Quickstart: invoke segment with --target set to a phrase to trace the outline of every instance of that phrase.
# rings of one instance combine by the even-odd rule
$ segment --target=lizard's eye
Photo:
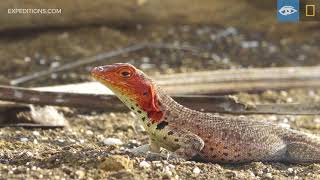
[[[119,72],[119,73],[121,77],[128,78],[132,76],[132,71],[131,71],[128,69],[124,69]]]

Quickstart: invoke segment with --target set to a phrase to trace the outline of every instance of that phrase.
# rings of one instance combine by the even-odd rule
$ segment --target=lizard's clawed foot
[[[166,160],[168,159],[168,155],[163,154],[159,153],[148,152],[146,156],[146,160],[151,161],[157,161]]]
[[[142,156],[146,158],[146,160],[152,161],[167,160],[168,158],[169,157],[165,154],[154,152],[150,151],[151,149],[149,144],[146,144],[135,148],[130,151],[130,153],[131,153],[135,156]]]
[[[131,150],[130,149],[130,153],[131,153],[135,156],[144,156],[150,151],[150,147],[149,144],[146,144],[135,148]]]
[[[150,145],[148,144],[146,144],[135,148],[129,151],[135,156],[142,156],[146,158],[146,160],[151,161],[171,160],[179,160],[184,159],[180,157],[175,153],[169,153],[168,151],[164,150],[160,152],[155,152],[151,151]]]
[[[175,160],[179,161],[183,159],[183,158],[178,157],[175,153],[167,154],[158,153],[148,152],[147,157],[146,155],[146,160],[151,161],[169,160]]]

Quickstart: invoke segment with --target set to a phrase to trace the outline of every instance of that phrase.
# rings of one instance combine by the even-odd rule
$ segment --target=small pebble
[[[255,41],[242,41],[241,43],[241,47],[246,49],[251,48],[255,48],[259,46],[259,42]]]
[[[86,135],[92,135],[94,133],[92,131],[88,130],[86,131]]]
[[[28,151],[27,153],[26,151],[26,155],[30,157],[34,156],[33,155],[33,153]]]
[[[37,131],[33,131],[32,134],[36,136],[39,136],[41,134]]]
[[[289,168],[287,169],[288,173],[292,174],[294,172],[293,168]]]
[[[152,161],[152,163],[154,166],[160,168],[158,167],[163,167],[163,164],[159,161]]]
[[[131,139],[130,138],[129,143],[140,145],[142,143],[138,141],[133,139]]]
[[[166,175],[169,177],[172,176],[173,173],[170,171],[166,171],[165,174]]]
[[[290,124],[284,123],[279,123],[278,125],[283,128],[289,129],[291,127]]]
[[[113,118],[116,118],[116,114],[111,112],[109,115]]]
[[[96,136],[96,138],[101,139],[105,138],[103,136],[103,135],[100,134]]]
[[[284,91],[282,91],[281,90],[280,95],[286,97],[288,96],[288,92]]]
[[[60,66],[60,62],[54,61],[56,62],[53,62],[50,64],[51,68],[56,68]]]
[[[31,60],[31,58],[29,57],[25,57],[24,60],[26,62],[30,62]]]
[[[193,171],[194,174],[198,174],[202,171],[197,167],[196,166],[193,170]]]
[[[118,155],[112,155],[112,156],[105,158],[105,160],[101,162],[100,167],[100,169],[107,171],[118,171],[122,170],[131,171],[133,168],[133,161],[125,157]]]
[[[81,170],[78,170],[74,173],[76,173],[79,179],[81,179],[85,177],[85,172]]]
[[[167,166],[172,169],[176,168],[175,167],[174,165],[170,164]]]
[[[263,177],[268,179],[272,179],[273,177],[271,173],[266,173],[266,175],[265,173]]]
[[[263,173],[263,171],[262,170],[258,170],[257,173],[257,175],[261,176]]]
[[[23,142],[27,142],[28,140],[28,138],[24,137],[20,138],[20,141]]]
[[[268,118],[272,121],[274,121],[278,120],[277,116],[273,115]]]
[[[144,168],[149,168],[151,166],[148,162],[144,161],[142,161],[139,163],[139,167]]]
[[[120,139],[116,138],[107,138],[103,140],[103,143],[106,145],[122,145],[123,143]]]
[[[166,176],[170,176],[169,177],[173,175],[171,174],[173,174],[168,166],[166,166],[163,168],[163,172]]]
[[[255,177],[255,174],[251,171],[249,171],[249,175],[252,177]]]

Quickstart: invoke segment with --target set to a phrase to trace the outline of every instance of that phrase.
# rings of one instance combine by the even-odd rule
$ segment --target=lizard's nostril
[[[104,70],[104,68],[100,66],[95,68],[96,71],[100,71],[100,72]]]
[[[101,72],[105,69],[103,67],[99,66],[100,67],[96,67],[91,71],[94,72]]]

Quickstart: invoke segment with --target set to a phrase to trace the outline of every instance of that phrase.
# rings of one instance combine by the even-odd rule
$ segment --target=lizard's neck
[[[183,106],[177,102],[173,99],[160,88],[158,87],[156,87],[157,94],[159,101],[161,105],[161,109],[165,112],[166,115],[178,115],[182,113],[184,114],[189,112],[190,111],[194,111],[188,108]]]
[[[156,85],[156,90],[159,101],[161,105],[161,109],[164,113],[164,117],[161,121],[179,121],[179,123],[182,123],[191,124],[197,121],[199,115],[204,115],[203,113],[198,111],[187,108],[177,102],[173,99],[160,88]]]
[[[173,121],[177,118],[182,115],[185,117],[194,112],[194,110],[189,109],[181,105],[164,92],[161,88],[154,84],[154,92],[157,98],[157,103],[159,107],[159,112],[148,112],[142,109],[138,104],[128,97],[123,95],[120,94],[122,93],[117,93],[117,91],[112,89],[117,95],[122,102],[132,111],[133,111],[142,122],[145,128],[147,129],[151,128],[156,125],[163,121]],[[154,113],[151,115],[154,115],[159,118],[155,122],[154,117],[150,116],[150,113]],[[186,118],[182,119],[187,121],[190,119]],[[156,115],[160,115],[160,117],[158,116]]]

